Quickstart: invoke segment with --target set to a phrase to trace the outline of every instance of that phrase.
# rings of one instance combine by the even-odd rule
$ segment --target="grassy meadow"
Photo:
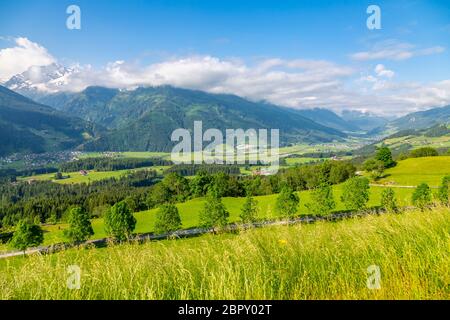
[[[84,183],[88,184],[92,182],[112,178],[119,178],[130,173],[130,172],[142,170],[154,170],[158,172],[158,174],[162,174],[169,166],[152,166],[150,167],[145,167],[134,169],[130,169],[111,171],[102,171],[88,170],[88,175],[83,175],[78,172],[62,172],[63,176],[68,177],[63,179],[55,180],[55,173],[43,174],[19,178],[18,180],[23,180],[27,181],[31,180],[42,181],[51,181],[62,184],[77,184]]]
[[[409,188],[395,188],[396,185],[406,185],[415,186],[422,182],[426,182],[433,186],[439,185],[443,176],[450,174],[450,156],[445,156],[438,157],[416,158],[399,161],[396,167],[386,170],[387,176],[375,183],[390,185],[394,187],[399,205],[404,206],[411,205],[411,195],[415,189]],[[198,226],[200,213],[204,204],[204,199],[198,198],[177,204],[184,228],[190,228]],[[135,233],[144,233],[153,232],[157,209],[134,213],[137,220]],[[259,217],[263,219],[272,219],[277,217],[275,210],[275,204],[278,194],[255,197],[258,202]],[[64,224],[44,226],[44,245],[64,242],[63,230],[68,226]],[[224,198],[223,201],[230,214],[229,222],[237,222],[245,199],[241,198]],[[84,182],[80,179],[101,179],[103,175],[123,175],[130,170],[122,170],[107,172],[90,172],[88,176],[77,177],[73,172],[70,179],[59,180],[60,183],[77,183]],[[385,187],[371,186],[368,207],[380,206],[381,194]],[[92,223],[94,231],[93,239],[106,237],[103,219],[93,219]],[[310,191],[303,191],[298,193],[300,198],[299,215],[309,214],[306,204],[310,201]],[[337,205],[336,211],[346,210],[340,200],[342,185],[333,186],[335,200]],[[33,178],[48,179],[54,178],[54,174],[36,176]],[[0,244],[0,252],[10,249],[6,244]],[[161,171],[166,167],[150,167]]]
[[[184,240],[149,242],[142,244],[125,244],[99,249],[72,249],[52,255],[37,255],[0,260],[0,299],[450,299],[450,265],[450,217],[448,209],[436,209],[435,211],[414,212],[357,218],[336,222],[320,222],[308,225],[280,226],[249,230],[234,234],[208,235]],[[67,288],[69,265],[78,265],[81,271],[81,285],[79,290],[71,290]],[[369,289],[367,285],[368,273],[367,268],[373,265],[380,267],[380,289]]]
[[[441,156],[437,157],[411,158],[405,160],[399,161],[397,165],[393,168],[388,169],[385,171],[386,177],[378,181],[379,183],[395,185],[401,185],[416,186],[423,182],[427,183],[431,186],[437,186],[441,184],[442,177],[450,174],[450,156]]]
[[[182,228],[188,228],[197,227],[199,223],[199,216],[204,204],[204,198],[196,198],[185,202],[177,204],[183,225]],[[144,233],[153,232],[156,219],[156,213],[158,209],[152,209],[146,211],[138,212],[134,214],[137,220],[135,233]],[[261,196],[255,197],[258,202],[259,218],[264,219],[273,219],[278,217],[275,209],[275,205],[277,194]],[[67,224],[43,225],[44,233],[44,245],[59,243],[65,241],[63,231],[67,228]],[[239,215],[246,198],[225,197],[222,201],[230,214],[229,221],[236,222],[240,220]],[[410,205],[410,201],[413,189],[397,188],[395,190],[399,205],[403,206]],[[300,205],[298,211],[298,215],[306,215],[310,212],[305,205],[310,202],[310,191],[297,192],[300,198]],[[381,194],[384,189],[383,187],[371,187],[370,192],[369,207],[375,207],[380,205]],[[93,239],[103,238],[107,236],[104,230],[104,224],[103,219],[92,219],[92,224],[94,231]],[[340,200],[342,189],[341,184],[334,187],[334,197],[337,205],[335,210],[340,211],[345,210],[345,206]],[[8,246],[4,244],[0,244],[0,252],[8,250]]]

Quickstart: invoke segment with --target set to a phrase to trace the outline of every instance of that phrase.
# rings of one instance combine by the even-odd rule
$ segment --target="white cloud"
[[[19,37],[14,39],[16,45],[15,47],[7,48],[0,50],[0,82],[6,81],[15,75],[23,72],[33,66],[39,66],[48,65],[56,61],[48,52],[45,48],[23,37]]]
[[[224,60],[209,56],[192,56],[153,64],[144,67],[120,61],[111,63],[101,70],[95,70],[90,67],[84,67],[82,71],[74,73],[65,88],[69,90],[79,91],[90,85],[98,85],[121,88],[125,87],[171,85],[185,88],[202,90],[214,93],[230,93],[256,100],[265,100],[288,106],[298,107],[309,101],[323,101],[327,93],[342,87],[343,81],[355,72],[352,68],[337,65],[327,61],[311,60],[297,60],[265,59],[251,66],[239,60],[230,59]]]
[[[417,50],[415,46],[408,43],[402,43],[392,40],[390,40],[375,44],[373,48],[369,51],[364,51],[355,53],[351,55],[351,59],[360,61],[379,60],[383,59],[388,60],[396,60],[396,61],[409,59],[416,56],[423,56],[437,54],[444,52],[445,48],[440,46],[430,47],[431,48],[418,49]]]
[[[264,100],[276,104],[297,108],[325,107],[337,111],[344,109],[352,109],[369,111],[374,113],[401,114],[423,108],[450,104],[450,80],[432,83],[403,83],[394,81],[396,73],[382,64],[376,64],[368,74],[358,76],[358,69],[324,60],[286,59],[272,58],[249,62],[232,58],[224,59],[206,55],[202,56],[198,55],[172,59],[146,65],[142,65],[121,60],[111,62],[99,69],[86,65],[71,66],[71,71],[52,81],[39,83],[37,89],[48,91],[79,91],[93,85],[117,88],[134,88],[138,86],[147,86],[170,85],[191,89],[196,89],[214,93],[230,93],[254,100]],[[9,50],[15,50],[21,63],[27,61],[30,51],[41,59],[35,59],[33,64],[27,62],[25,66],[50,63],[56,60],[44,48],[24,38],[17,38],[22,40],[16,41],[17,47],[0,50],[3,54],[2,58],[10,56]],[[29,54],[21,54],[22,50]]]
[[[384,65],[380,64],[378,64],[375,68],[375,73],[380,77],[384,77],[391,78],[396,74],[391,70],[386,69]]]

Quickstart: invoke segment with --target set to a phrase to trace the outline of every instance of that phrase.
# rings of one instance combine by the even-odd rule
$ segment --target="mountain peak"
[[[14,76],[4,83],[4,86],[21,94],[33,99],[40,95],[57,91],[66,84],[69,76],[77,71],[73,68],[68,68],[57,63],[53,63],[45,66],[32,66],[22,73]]]

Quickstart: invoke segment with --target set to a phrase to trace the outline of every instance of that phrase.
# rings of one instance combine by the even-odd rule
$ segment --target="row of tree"
[[[3,226],[14,226],[18,221],[26,218],[37,223],[54,223],[61,220],[67,220],[67,210],[74,206],[81,206],[94,217],[102,217],[112,205],[124,200],[133,212],[150,209],[166,203],[173,203],[182,202],[192,198],[206,196],[209,190],[213,190],[221,197],[243,197],[249,194],[255,196],[279,193],[285,185],[296,191],[313,189],[325,182],[331,184],[341,183],[354,175],[355,167],[349,163],[338,161],[327,161],[322,163],[283,170],[273,176],[240,176],[223,172],[218,172],[213,174],[203,171],[198,171],[196,175],[189,179],[175,172],[166,174],[162,180],[154,170],[140,170],[129,174],[123,177],[96,181],[89,184],[61,184],[36,181],[32,183],[22,182],[0,184],[0,221]],[[227,165],[223,168],[229,169]]]
[[[136,220],[126,201],[121,201],[110,208],[104,218],[105,230],[108,235],[118,241],[124,241],[130,238],[135,230]],[[228,225],[229,213],[223,203],[221,197],[214,188],[207,193],[203,209],[200,214],[199,226],[216,230]],[[366,208],[369,200],[369,182],[367,178],[361,177],[353,177],[344,183],[341,200],[349,211],[357,211]],[[64,232],[65,237],[72,243],[82,243],[91,237],[94,233],[88,212],[81,207],[74,207],[69,210],[68,221],[69,227]],[[18,224],[11,240],[11,245],[20,250],[40,245],[43,241],[43,232],[40,226],[26,220],[21,220]],[[324,183],[312,190],[310,202],[305,205],[313,215],[325,215],[331,213],[336,207],[331,184]],[[157,211],[154,229],[157,234],[169,234],[182,228],[182,222],[177,206],[172,203],[164,203]],[[288,186],[284,186],[277,198],[275,208],[280,217],[291,218],[296,216],[300,202],[300,197]],[[426,183],[422,183],[415,190],[412,196],[412,203],[423,211],[433,204],[433,196],[430,188]],[[259,219],[258,214],[259,210],[258,201],[254,199],[252,195],[248,194],[241,210],[240,218],[243,223],[253,223]],[[396,213],[400,212],[395,193],[392,188],[386,188],[381,194],[381,207],[390,212]],[[442,205],[450,206],[450,175],[443,178],[442,183],[435,196]]]

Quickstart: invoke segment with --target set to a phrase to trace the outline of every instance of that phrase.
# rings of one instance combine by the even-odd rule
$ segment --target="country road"
[[[418,186],[402,185],[394,185],[376,184],[370,184],[368,185],[376,187],[397,188],[405,188],[414,189]],[[428,186],[432,189],[437,189],[440,187],[436,186]]]

